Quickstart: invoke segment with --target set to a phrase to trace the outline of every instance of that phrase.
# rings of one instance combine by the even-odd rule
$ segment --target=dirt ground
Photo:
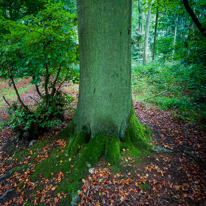
[[[93,170],[86,180],[82,180],[82,186],[79,191],[79,195],[81,198],[79,205],[135,205],[195,205],[206,206],[206,133],[203,126],[183,121],[173,116],[170,111],[164,111],[157,108],[138,103],[134,103],[135,113],[140,122],[149,126],[153,132],[152,140],[154,145],[155,144],[172,151],[171,153],[156,152],[154,156],[146,156],[143,160],[139,161],[139,157],[128,157],[129,151],[125,150],[122,151],[122,170],[117,173],[113,172],[109,165],[101,158],[98,164]],[[8,170],[16,166],[17,163],[8,164],[6,161],[10,158],[8,151],[9,147],[12,143],[13,133],[10,129],[5,129],[0,132],[0,205],[27,205],[23,201],[30,196],[25,197],[24,192],[19,193],[18,191],[12,193],[1,198],[6,192],[14,187],[11,180],[1,181],[1,176],[5,174]],[[33,100],[28,96],[39,98],[34,87],[20,95],[25,103],[34,104]],[[78,99],[78,90],[76,85],[65,85],[64,90],[76,99],[72,106],[76,108]],[[6,106],[0,109],[0,121],[5,121],[8,117],[5,110]],[[50,197],[51,201],[43,202],[47,205],[59,205],[58,200]],[[24,80],[16,86],[21,87],[28,84],[28,80]],[[74,114],[67,114],[67,120],[70,121]],[[1,89],[7,87],[4,81],[0,86]],[[30,205],[39,205],[40,201],[35,204],[31,200]],[[21,145],[23,150],[28,145]]]

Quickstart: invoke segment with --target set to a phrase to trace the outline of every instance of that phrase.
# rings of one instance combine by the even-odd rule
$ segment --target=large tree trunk
[[[146,22],[145,38],[144,43],[144,51],[143,60],[143,64],[146,64],[147,62],[147,53],[148,43],[149,29],[150,22],[151,10],[151,6],[150,4],[149,9]]]
[[[70,155],[75,155],[82,144],[87,143],[87,152],[84,156],[89,156],[92,161],[96,161],[103,155],[111,163],[117,163],[121,158],[120,154],[121,142],[129,142],[136,146],[143,148],[147,148],[144,132],[135,115],[132,104],[131,85],[131,18],[132,0],[106,0],[102,1],[94,0],[78,0],[77,3],[79,34],[80,64],[80,74],[79,95],[77,111],[71,125],[61,133],[72,132],[69,148],[71,151]]]
[[[106,0],[102,1],[92,0],[79,0],[78,3],[79,40],[80,54],[80,79],[79,92],[78,109],[75,117],[79,132],[84,125],[91,130],[91,137],[95,137],[100,132],[105,132],[108,134],[119,135],[125,126],[127,120],[131,114],[132,105],[131,96],[131,28],[131,2],[123,0]]]

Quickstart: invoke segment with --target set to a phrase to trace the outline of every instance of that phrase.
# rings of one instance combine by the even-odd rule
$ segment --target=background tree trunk
[[[138,24],[139,22],[138,26],[138,28],[139,26],[138,31],[141,32],[141,16],[142,16],[140,12],[141,12],[140,1],[141,0],[138,0],[138,12],[139,10],[138,19]]]
[[[144,14],[146,13],[142,12],[141,15],[142,13],[141,18],[141,33],[145,32],[144,31],[144,17],[145,15]]]
[[[151,6],[150,4],[149,9],[146,22],[145,38],[144,45],[144,51],[143,60],[143,64],[146,64],[147,62],[147,53],[148,43],[149,29],[150,22],[151,10]]]
[[[174,59],[175,49],[176,42],[177,32],[177,26],[178,22],[178,18],[177,16],[175,23],[174,35],[173,46],[174,47],[173,50],[172,55]]]
[[[195,24],[201,33],[206,37],[206,30],[199,21],[195,14],[189,5],[188,0],[183,0],[183,1],[185,8]]]
[[[156,13],[155,27],[154,37],[154,41],[153,52],[152,60],[154,61],[156,52],[156,40],[157,32],[158,18],[158,6],[157,4]]]

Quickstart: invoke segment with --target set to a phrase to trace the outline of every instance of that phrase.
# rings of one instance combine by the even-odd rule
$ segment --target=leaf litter
[[[128,156],[129,151],[126,149],[122,149],[122,164],[123,168],[119,173],[112,172],[112,166],[100,159],[95,168],[90,168],[90,172],[87,178],[82,180],[82,186],[78,192],[81,199],[80,205],[186,205],[206,205],[206,143],[205,130],[198,125],[183,121],[173,116],[170,111],[161,111],[154,107],[147,108],[147,106],[137,103],[134,106],[137,117],[141,123],[148,125],[154,132],[153,139],[153,143],[162,147],[173,150],[173,154],[161,153],[155,153],[155,155],[148,156],[140,163],[137,158]],[[11,141],[14,135],[10,129],[5,129],[0,132],[0,178],[9,173],[12,169],[17,168],[7,177],[0,179],[0,198],[8,191],[14,189],[15,192],[12,191],[0,200],[0,206],[13,205],[25,205],[29,203],[33,205],[37,205],[41,204],[48,205],[61,205],[61,200],[68,198],[69,194],[64,192],[55,192],[65,177],[71,173],[72,165],[65,174],[61,170],[54,174],[51,170],[51,178],[44,177],[43,175],[35,182],[31,180],[31,175],[35,173],[36,166],[49,157],[50,151],[56,148],[63,152],[65,148],[65,139],[54,141],[38,150],[38,155],[33,156],[36,151],[30,150],[27,157],[18,162],[18,159],[13,159],[11,149],[13,144],[13,150],[19,149],[24,150],[29,146],[22,143]],[[58,132],[54,132],[41,137],[37,141],[41,141],[49,136],[52,139]],[[1,117],[7,118],[3,109],[1,109]],[[68,161],[71,162],[72,158],[68,156]]]

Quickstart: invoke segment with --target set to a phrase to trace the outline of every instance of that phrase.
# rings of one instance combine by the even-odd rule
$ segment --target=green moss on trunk
[[[127,128],[124,135],[120,141],[120,137],[112,136],[108,136],[108,134],[103,133],[99,133],[94,137],[90,137],[91,133],[87,127],[83,127],[81,132],[77,133],[75,128],[77,123],[72,123],[66,128],[61,132],[57,135],[62,135],[62,137],[68,136],[70,138],[68,146],[68,152],[69,156],[75,156],[79,153],[81,153],[81,157],[80,161],[84,162],[87,162],[92,165],[96,163],[102,155],[108,163],[109,162],[114,165],[119,163],[121,159],[121,149],[124,144],[127,148],[131,147],[135,147],[139,150],[149,150],[152,146],[147,143],[151,142],[149,132],[146,126],[141,125],[137,119],[133,108],[130,118],[129,118],[127,122]]]
[[[122,143],[121,142],[118,138],[114,137],[105,137],[107,138],[106,141],[105,156],[105,160],[111,163],[112,164],[116,164],[121,160],[121,156],[120,151]]]
[[[125,135],[123,139],[123,142],[130,143],[132,143],[136,148],[141,149],[148,149],[152,146],[147,143],[152,141],[150,139],[150,133],[149,135],[148,129],[142,127],[144,126],[140,124],[135,114],[134,109],[132,113],[132,114],[129,120],[128,121],[128,127],[125,133]]]

